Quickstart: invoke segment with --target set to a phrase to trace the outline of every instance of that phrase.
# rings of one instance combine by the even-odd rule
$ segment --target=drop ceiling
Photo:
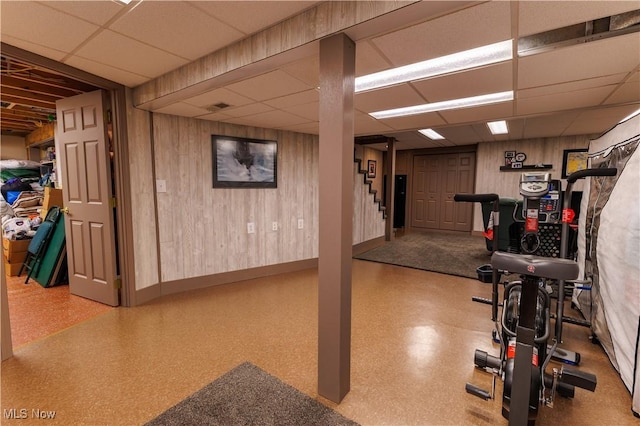
[[[355,94],[355,132],[357,136],[380,134],[396,138],[399,150],[471,144],[488,141],[603,133],[640,106],[640,34],[633,22],[612,38],[608,32],[552,45],[502,63],[372,91]],[[133,1],[127,5],[116,1],[37,2],[33,1],[0,2],[2,42],[133,88],[193,62],[199,58],[316,6],[318,2],[286,1]],[[356,43],[356,72],[358,76],[433,58],[505,40],[517,39],[579,24],[587,29],[604,23],[595,20],[640,9],[639,1],[527,1],[523,2],[429,1],[407,3],[405,8],[380,18],[380,32],[362,31],[356,26],[345,31]],[[317,46],[310,53],[293,61],[284,56],[270,70],[253,75],[242,73],[225,76],[225,81],[205,92],[187,94],[152,110],[156,112],[245,125],[318,134],[319,86]],[[514,90],[514,101],[493,105],[380,120],[372,119],[369,112],[496,92]],[[485,122],[506,119],[510,130],[508,135],[491,135]],[[430,126],[446,138],[434,142],[415,131]],[[3,63],[2,97],[8,89],[10,80]],[[2,108],[3,133],[9,112]],[[29,109],[29,100],[17,105]]]

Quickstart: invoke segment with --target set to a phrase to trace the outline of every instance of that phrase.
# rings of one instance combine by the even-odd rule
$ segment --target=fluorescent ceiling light
[[[487,65],[513,59],[512,39],[465,51],[404,66],[355,78],[355,93],[421,79]]]
[[[637,110],[621,120],[620,121],[619,123],[621,123],[630,119],[634,117],[639,114],[640,114],[640,109]]]
[[[431,112],[471,107],[508,101],[513,100],[513,91],[502,92],[471,97],[451,100],[433,103],[393,109],[369,113],[369,115],[377,119],[381,119],[421,114]]]
[[[424,129],[418,130],[418,132],[424,135],[433,140],[437,140],[444,139],[444,137],[432,129],[428,128],[430,129]]]
[[[497,134],[507,134],[508,132],[506,121],[502,120],[502,121],[487,122],[487,126],[488,126],[492,134],[496,135]]]

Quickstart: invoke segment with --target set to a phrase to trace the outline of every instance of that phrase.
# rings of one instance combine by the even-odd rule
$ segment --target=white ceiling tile
[[[0,18],[2,38],[9,36],[23,40],[27,40],[31,43],[65,52],[71,52],[82,43],[85,39],[98,30],[98,26],[46,6],[46,3],[27,2],[17,1],[3,1]],[[50,24],[55,21],[55,25]]]
[[[117,82],[126,86],[127,87],[135,87],[149,80],[149,77],[143,76],[127,71],[113,67],[107,64],[101,63],[75,56],[72,56],[65,61],[66,64],[114,82]]]
[[[426,103],[425,99],[420,96],[409,84],[401,84],[399,85],[366,92],[356,93],[354,99],[354,104],[355,108],[364,112],[369,113],[384,110],[414,105],[418,105]]]
[[[617,86],[611,85],[608,86],[593,88],[577,91],[561,93],[557,93],[550,95],[521,99],[517,99],[517,115],[525,115],[566,110],[601,104],[607,96],[613,92]]]
[[[463,98],[512,90],[513,86],[513,72],[512,68],[513,64],[509,61],[507,62],[439,77],[413,82],[412,85],[430,102],[437,102],[447,100]]]
[[[316,120],[310,120],[306,118],[279,110],[274,110],[267,112],[254,115],[250,117],[252,120],[256,120],[262,123],[262,127],[268,128],[273,127],[279,128],[283,126],[289,126],[307,123],[311,121],[318,121]]]
[[[637,79],[630,80],[620,86],[615,90],[611,96],[606,99],[605,104],[610,104],[632,102],[640,102],[640,80],[636,78]]]
[[[188,117],[194,117],[204,115],[208,113],[208,111],[202,108],[195,107],[191,105],[184,103],[178,102],[153,111],[158,113],[169,114]]]
[[[209,16],[187,3],[175,1],[144,1],[135,8],[112,24],[109,28],[126,36],[140,41],[183,58],[194,60],[244,37],[242,33],[231,27]]]
[[[364,40],[356,43],[356,53],[355,70],[356,76],[361,76],[389,69],[393,67],[372,45],[370,40]]]
[[[551,137],[561,135],[571,124],[578,116],[578,112],[567,112],[565,113],[528,118],[524,119],[524,129],[523,138],[527,139],[545,137]]]
[[[254,103],[243,106],[224,109],[224,113],[232,117],[240,117],[251,116],[256,114],[268,112],[274,110],[267,105],[260,103]]]
[[[215,112],[217,113],[213,113],[202,115],[197,116],[198,119],[202,119],[212,121],[226,121],[226,120],[231,118],[232,117],[222,112]]]
[[[617,124],[621,120],[638,109],[638,105],[629,105],[617,107],[602,108],[595,110],[590,110],[580,113],[577,119],[566,129],[565,134],[569,135],[576,134],[582,134],[580,132],[586,132],[583,134],[596,133],[601,133],[603,128],[608,130]]]
[[[454,14],[449,15],[402,29],[373,39],[373,42],[385,57],[389,59],[394,66],[400,66],[462,51],[497,42],[511,39],[511,29],[510,2],[502,1],[494,1],[480,4],[466,9]]]
[[[518,36],[525,36],[580,23],[625,12],[634,10],[639,8],[638,1],[613,1],[609,0],[601,1],[539,1],[525,1],[519,2],[519,26]]]
[[[302,59],[286,65],[281,68],[286,73],[310,86],[315,87],[319,87],[319,57],[316,53],[316,55]]]
[[[290,126],[309,123],[309,120],[278,110],[274,110],[268,112],[237,118],[230,119],[228,122],[266,128],[280,128],[284,126]]]
[[[319,103],[319,93],[317,89],[312,89],[306,91],[264,101],[264,103],[273,107],[282,109],[299,105],[313,103],[311,102]]]
[[[474,126],[456,126],[440,129],[434,129],[437,131],[448,140],[453,142],[457,145],[461,145],[477,143],[483,140],[483,136],[479,135]]]
[[[246,105],[251,103],[254,101],[238,94],[225,88],[219,88],[184,100],[184,102],[195,106],[204,107],[219,103],[225,103],[234,107]]]
[[[280,108],[285,112],[305,118],[312,121],[319,121],[319,102],[312,102],[305,104],[300,104],[292,107]]]
[[[125,5],[116,1],[93,1],[75,0],[73,1],[47,1],[46,4],[50,7],[98,25],[102,26],[127,7],[134,7],[134,5],[125,6]]]
[[[637,68],[640,63],[640,38],[636,32],[626,35],[558,49],[538,54],[518,58],[518,88],[528,88],[623,73],[627,73]]]
[[[499,104],[488,105],[472,108],[465,108],[457,110],[453,110],[441,111],[440,113],[449,124],[472,122],[491,120],[496,120],[505,119],[511,116],[513,112],[513,107],[512,102],[497,103]]]
[[[308,90],[314,88],[302,82],[279,70],[275,70],[256,77],[228,85],[228,89],[255,100],[261,101]]]
[[[615,85],[621,82],[629,74],[616,74],[606,76],[581,80],[532,88],[528,89],[522,89],[518,91],[518,99],[528,98],[559,93],[576,91],[598,87]]]
[[[189,3],[202,10],[211,16],[215,17],[221,21],[230,23],[236,29],[248,35],[270,26],[289,17],[297,14],[319,2],[311,1],[303,1],[297,0],[295,1],[194,1]],[[244,16],[244,20],[239,18]]]
[[[115,68],[140,74],[152,78],[156,77],[187,63],[187,61],[171,54],[149,46],[111,31],[104,30],[77,51],[77,55],[83,58],[110,65]]]
[[[62,61],[62,59],[68,55],[68,52],[59,51],[50,47],[43,46],[8,35],[2,34],[1,38],[2,42],[21,49],[52,59],[56,61]]]
[[[356,136],[361,135],[381,133],[387,132],[395,130],[382,121],[377,120],[373,118],[369,115],[361,112],[355,111],[354,114],[354,133]]]
[[[422,114],[404,117],[391,118],[382,120],[377,120],[380,122],[394,130],[419,129],[432,127],[446,124],[442,117],[436,113],[428,113],[426,114]]]

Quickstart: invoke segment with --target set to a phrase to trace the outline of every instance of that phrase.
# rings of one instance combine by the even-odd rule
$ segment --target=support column
[[[385,230],[385,240],[389,241],[393,240],[395,236],[393,230],[395,211],[394,207],[395,193],[395,179],[396,157],[396,153],[395,138],[389,138],[387,145],[387,160],[385,166],[385,172],[387,177],[386,182],[385,195],[386,193],[385,206],[386,215]]]
[[[337,34],[320,41],[319,61],[320,65],[319,154],[319,260],[318,307],[318,394],[338,404],[350,390],[350,379],[352,252],[354,119],[353,103],[355,72],[355,43],[343,34]]]

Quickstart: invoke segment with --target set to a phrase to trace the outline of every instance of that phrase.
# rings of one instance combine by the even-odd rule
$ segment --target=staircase
[[[368,192],[373,195],[374,201],[377,205],[378,211],[382,212],[383,219],[386,219],[387,214],[386,213],[386,208],[383,204],[383,200],[378,197],[377,190],[372,188],[372,181],[367,178],[368,170],[362,168],[362,160],[354,157],[354,161],[357,166],[357,172],[362,175],[364,184],[368,186]]]

